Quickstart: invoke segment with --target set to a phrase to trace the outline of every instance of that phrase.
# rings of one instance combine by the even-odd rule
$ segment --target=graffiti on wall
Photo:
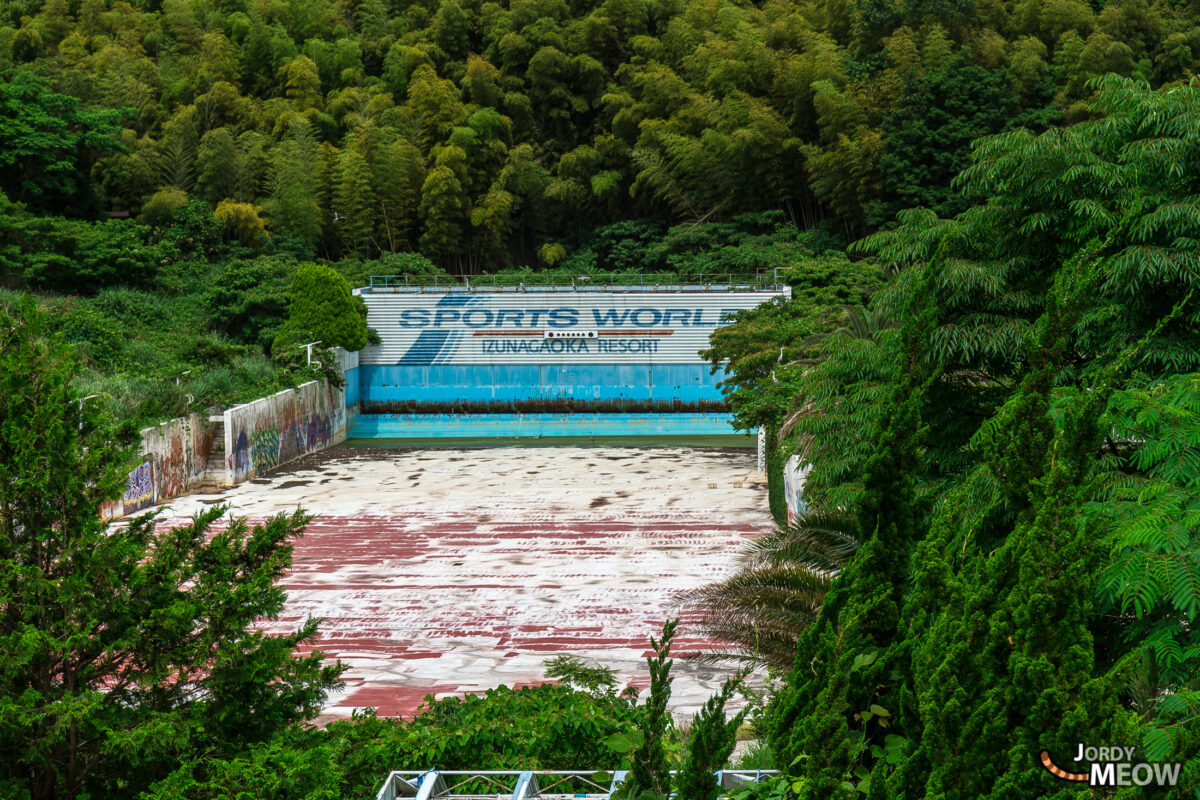
[[[127,482],[127,487],[123,497],[123,509],[126,514],[146,508],[154,503],[154,494],[153,467],[152,461],[147,460],[130,472]]]
[[[277,430],[273,426],[254,433],[251,443],[251,449],[253,460],[253,468],[256,474],[264,472],[277,466],[281,463],[280,438]]]
[[[226,411],[227,470],[226,483],[232,485],[275,468],[296,458],[329,446],[345,436],[344,394],[324,383],[312,382],[293,389]]]
[[[106,519],[115,519],[195,490],[205,477],[207,462],[213,439],[213,428],[200,416],[193,414],[188,417],[176,419],[141,431],[143,462],[129,474],[122,499],[101,505],[101,516]]]

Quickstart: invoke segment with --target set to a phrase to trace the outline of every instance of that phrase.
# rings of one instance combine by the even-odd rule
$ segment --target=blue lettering
[[[658,352],[659,341],[648,339],[602,339],[597,342],[597,351],[604,353],[654,353]]]
[[[436,310],[434,317],[434,327],[439,326],[445,321],[452,321],[460,319],[460,313],[458,310],[450,309],[442,309],[440,308]]]
[[[671,309],[664,312],[662,318],[662,324],[665,326],[672,326],[674,317],[679,317],[680,321],[677,325],[686,326],[691,314],[690,310],[682,309]]]
[[[549,313],[548,324],[552,327],[570,327],[578,324],[578,311],[572,308],[562,307],[551,309]]]
[[[640,308],[632,311],[630,315],[630,320],[635,326],[644,327],[652,327],[659,324],[662,319],[662,314],[659,310],[652,308]],[[650,316],[649,320],[645,319],[648,313]]]
[[[539,354],[548,353],[559,354],[590,353],[590,342],[578,340],[553,339],[549,340],[518,341],[514,340],[486,341],[482,342],[482,354]]]
[[[592,311],[595,324],[599,327],[610,325],[616,327],[624,325],[626,319],[630,313],[628,309],[619,312],[615,309],[607,309],[603,313],[597,309],[593,309]]]
[[[429,311],[426,309],[407,309],[400,314],[400,326],[405,328],[422,327],[428,326],[429,322]]]
[[[470,309],[463,314],[462,319],[463,324],[469,327],[482,327],[491,324],[493,320],[493,315],[491,311],[486,309]],[[483,321],[472,321],[472,315],[484,315]]]
[[[496,312],[495,324],[499,327],[503,327],[507,317],[513,317],[512,322],[514,327],[521,327],[521,321],[524,315],[524,311],[512,309],[503,309]]]

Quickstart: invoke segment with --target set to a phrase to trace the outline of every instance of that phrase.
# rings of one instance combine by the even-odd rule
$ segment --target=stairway
[[[209,418],[213,436],[204,476],[195,490],[196,493],[217,493],[222,492],[226,489],[225,476],[226,466],[225,451],[224,416],[214,416]]]

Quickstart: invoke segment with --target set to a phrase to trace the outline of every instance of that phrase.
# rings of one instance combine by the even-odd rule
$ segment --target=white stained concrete
[[[301,507],[319,516],[296,546],[293,570],[285,581],[289,599],[284,617],[265,626],[283,631],[310,615],[325,618],[317,647],[348,664],[347,688],[331,698],[326,713],[346,716],[355,707],[376,706],[382,714],[410,715],[426,693],[445,694],[542,681],[544,659],[563,652],[617,668],[623,681],[645,688],[648,637],[658,632],[680,593],[728,575],[744,540],[770,529],[765,486],[754,480],[754,450],[555,448],[399,451],[342,448],[304,458],[271,475],[212,496],[176,498],[165,515],[184,518],[215,502],[228,503],[236,514],[256,519]],[[676,659],[672,708],[680,716],[692,715],[729,673]],[[676,641],[677,656],[704,648],[685,617]]]

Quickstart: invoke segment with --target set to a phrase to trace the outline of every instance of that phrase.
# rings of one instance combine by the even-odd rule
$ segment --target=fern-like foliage
[[[1186,719],[1200,724],[1200,373],[1172,376],[1118,393],[1111,402],[1112,432],[1094,500],[1085,508],[1088,514],[1105,522],[1110,559],[1099,577],[1098,592],[1101,613],[1117,620],[1123,649],[1145,651],[1134,681],[1147,684],[1150,675],[1157,690],[1143,695],[1150,716],[1169,726]]]
[[[681,601],[687,609],[700,615],[699,629],[709,637],[731,644],[731,648],[708,653],[701,657],[709,661],[731,660],[751,664],[764,664],[782,670],[790,669],[796,655],[796,644],[801,633],[813,622],[833,579],[860,546],[855,521],[842,512],[814,510],[750,543],[742,553],[740,569],[732,577],[691,592]]]

